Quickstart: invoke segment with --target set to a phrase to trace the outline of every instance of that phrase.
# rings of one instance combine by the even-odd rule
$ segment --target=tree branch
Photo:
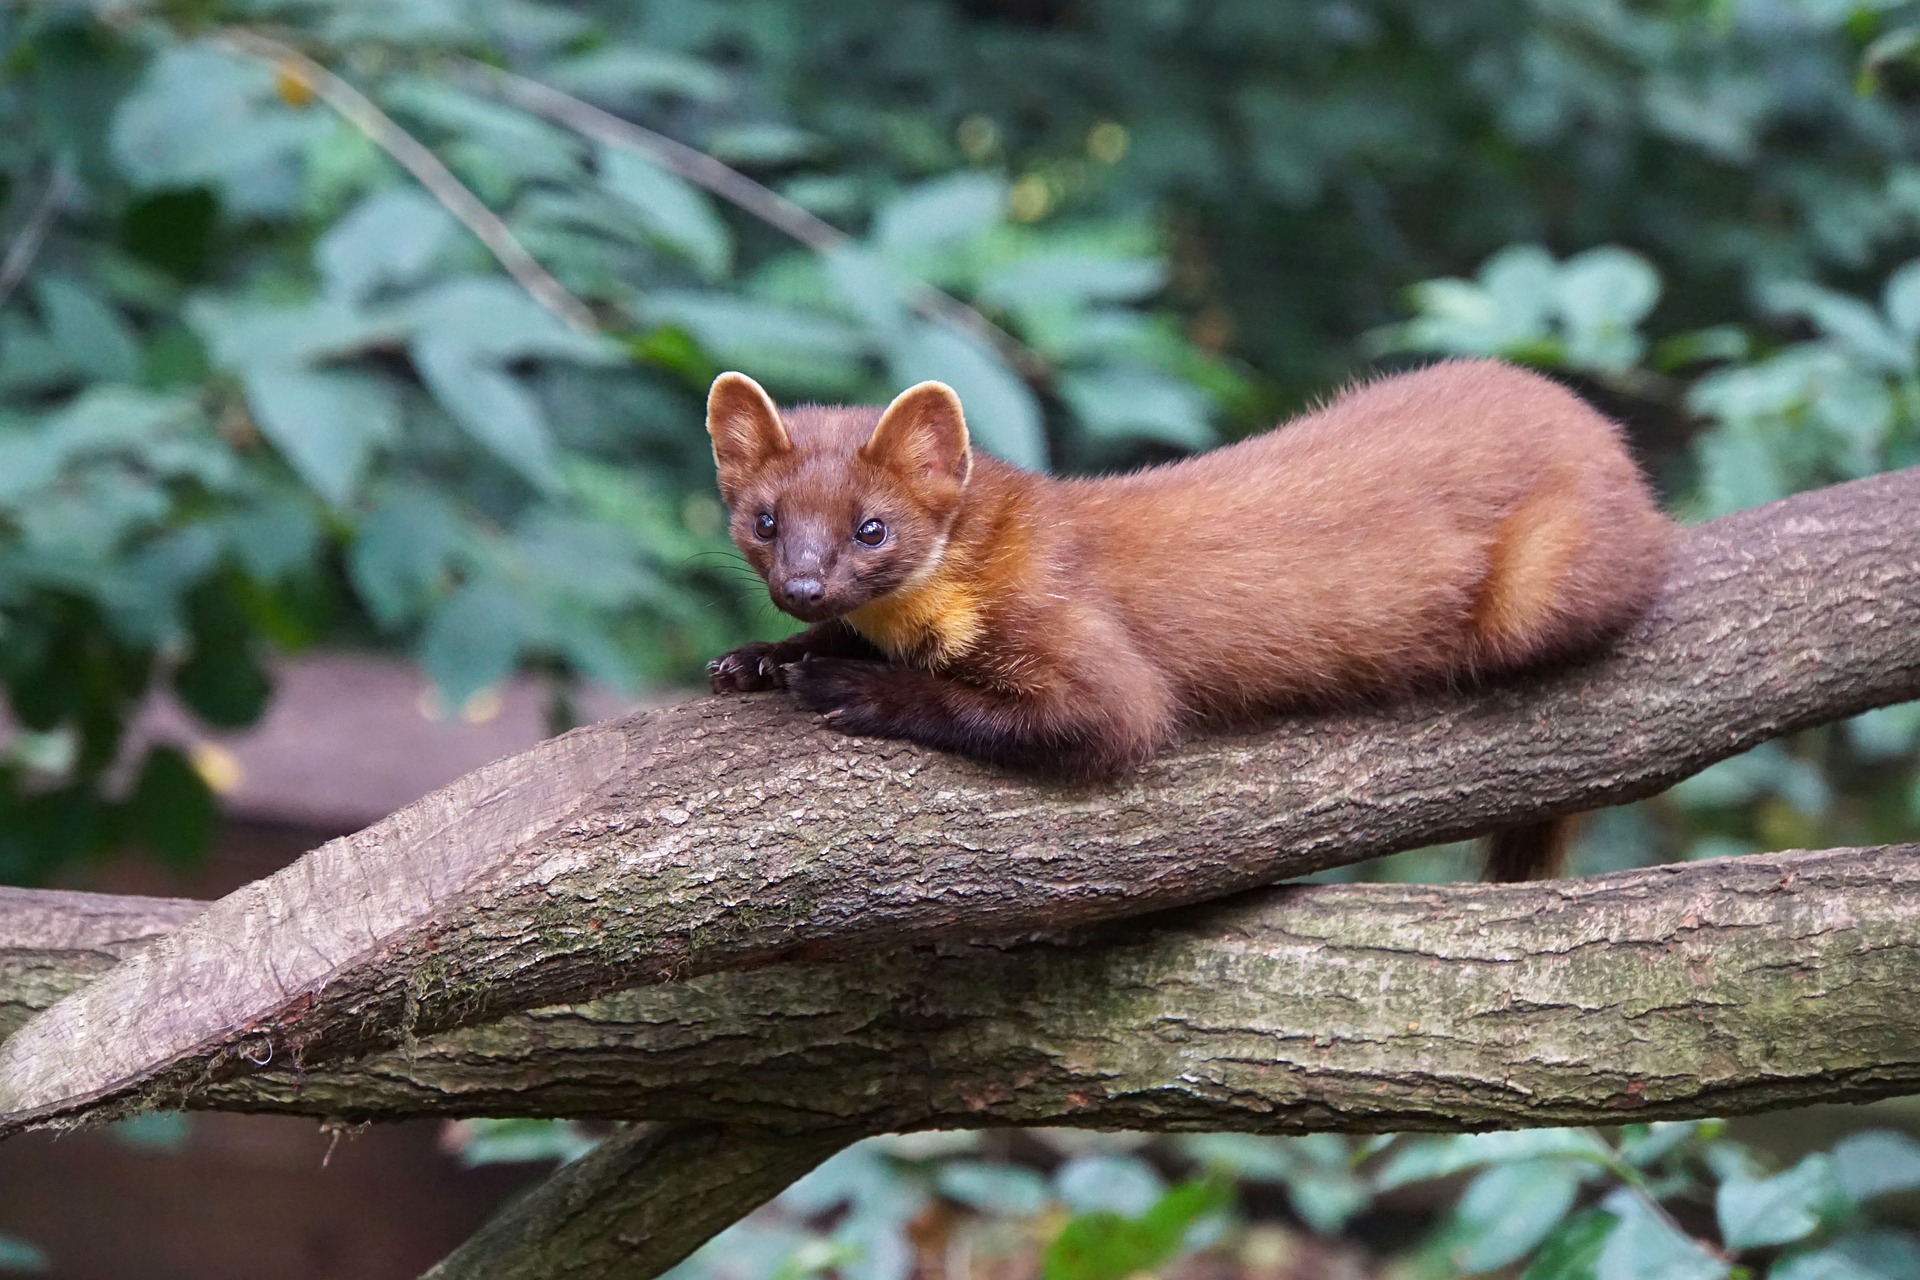
[[[468,59],[461,65],[468,83],[602,144],[634,152],[717,196],[824,256],[854,247],[854,238],[810,211],[702,151],[620,117],[538,81]],[[1045,383],[1052,372],[1044,359],[974,307],[922,279],[902,278],[907,304],[924,317],[952,325],[989,343],[1030,381]]]
[[[0,306],[4,304],[21,282],[26,278],[48,235],[73,192],[73,178],[64,164],[56,164],[50,171],[46,185],[0,262]]]
[[[564,1277],[589,1277],[593,1280],[639,1280],[663,1273],[715,1234],[779,1192],[843,1145],[847,1139],[823,1134],[781,1135],[735,1131],[708,1124],[637,1125],[619,1132],[509,1205],[429,1272],[422,1280],[560,1280]]]
[[[1920,469],[1809,493],[1696,528],[1684,539],[1670,587],[1647,620],[1598,660],[1474,694],[1438,696],[1196,741],[1104,790],[1051,787],[907,745],[834,736],[777,696],[707,699],[579,731],[492,766],[211,906],[201,917],[39,1016],[0,1048],[0,1132],[114,1105],[131,1107],[292,1061],[314,1073],[328,1062],[518,1010],[794,954],[851,955],[928,940],[1062,928],[1212,898],[1317,868],[1652,793],[1707,764],[1780,734],[1920,693]],[[1025,1122],[1037,1095],[1021,1090],[1018,1104],[991,1099],[958,1113]],[[1514,1108],[1464,1095],[1454,1123],[1511,1122]],[[1423,1096],[1417,1115],[1380,1100],[1380,1127],[1410,1127],[1433,1105]],[[1206,1124],[1220,1123],[1216,1105],[1193,1103]]]
[[[86,983],[147,944],[170,933],[204,910],[207,903],[192,900],[109,895],[52,890],[0,888],[0,1041],[12,1035],[33,1014]]]
[[[886,957],[778,964],[619,992],[589,1003],[520,1013],[356,1061],[305,1069],[281,1054],[260,1071],[151,1099],[169,1105],[363,1119],[515,1114],[719,1123],[788,1136],[1011,1124],[1273,1132],[1443,1130],[1681,1118],[1903,1094],[1920,1089],[1920,1042],[1907,993],[1920,983],[1920,844],[1757,855],[1534,885],[1296,885],[1041,942],[927,945]],[[9,941],[13,894],[0,894],[0,941]]]

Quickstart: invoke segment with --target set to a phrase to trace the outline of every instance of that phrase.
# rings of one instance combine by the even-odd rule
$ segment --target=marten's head
[[[781,412],[756,381],[730,371],[716,379],[708,396],[707,421],[733,540],[764,580],[777,607],[807,622],[836,617],[929,577],[937,569],[967,484],[971,463],[967,429],[958,396],[942,382],[923,382],[905,391],[884,409],[804,406]]]

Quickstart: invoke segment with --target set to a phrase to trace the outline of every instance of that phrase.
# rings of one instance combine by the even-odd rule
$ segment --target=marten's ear
[[[707,429],[710,436],[723,494],[729,494],[734,487],[773,456],[793,448],[773,401],[756,381],[736,371],[719,374],[711,387],[707,403]]]
[[[959,397],[949,386],[936,381],[923,381],[897,396],[883,413],[870,438],[860,449],[861,457],[915,479],[940,478],[964,486],[970,472],[971,458],[968,434]]]

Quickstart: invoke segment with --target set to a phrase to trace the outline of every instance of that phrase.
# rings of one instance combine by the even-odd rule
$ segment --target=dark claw
[[[707,667],[711,688],[717,693],[755,692],[781,687],[784,682],[777,666],[772,659],[774,646],[763,642],[756,642],[719,656],[708,663]]]

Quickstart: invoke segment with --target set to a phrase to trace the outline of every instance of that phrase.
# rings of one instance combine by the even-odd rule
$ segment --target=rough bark
[[[1792,730],[1920,693],[1920,469],[1805,494],[1690,531],[1664,597],[1646,620],[1602,658],[1477,694],[1439,696],[1196,741],[1108,789],[1053,788],[899,744],[847,739],[821,729],[778,696],[701,701],[578,732],[491,767],[212,906],[203,916],[37,1018],[0,1048],[0,1132],[255,1071],[264,1059],[313,1065],[512,1011],[790,954],[869,953],[913,940],[1063,927],[1202,900],[1324,866],[1654,792],[1709,763]]]
[[[191,900],[90,894],[64,891],[0,888],[0,1041],[12,1035],[29,1017],[103,972],[148,943],[169,934],[205,909],[206,903]]]
[[[637,1126],[621,1131],[514,1202],[425,1275],[424,1280],[650,1280],[791,1183],[844,1144],[847,1138],[826,1134],[779,1135],[731,1130],[708,1123]]]
[[[305,1070],[281,1058],[254,1072],[156,1099],[174,1105],[366,1118],[507,1114],[714,1122],[795,1134],[1003,1124],[1283,1132],[1476,1128],[1721,1115],[1822,1100],[1860,1099],[1920,1091],[1920,1027],[1905,996],[1920,980],[1920,845],[1763,855],[1530,885],[1297,885],[1042,942],[927,945],[883,958],[779,964],[627,990],[588,1003],[519,1013],[355,1061]]]

